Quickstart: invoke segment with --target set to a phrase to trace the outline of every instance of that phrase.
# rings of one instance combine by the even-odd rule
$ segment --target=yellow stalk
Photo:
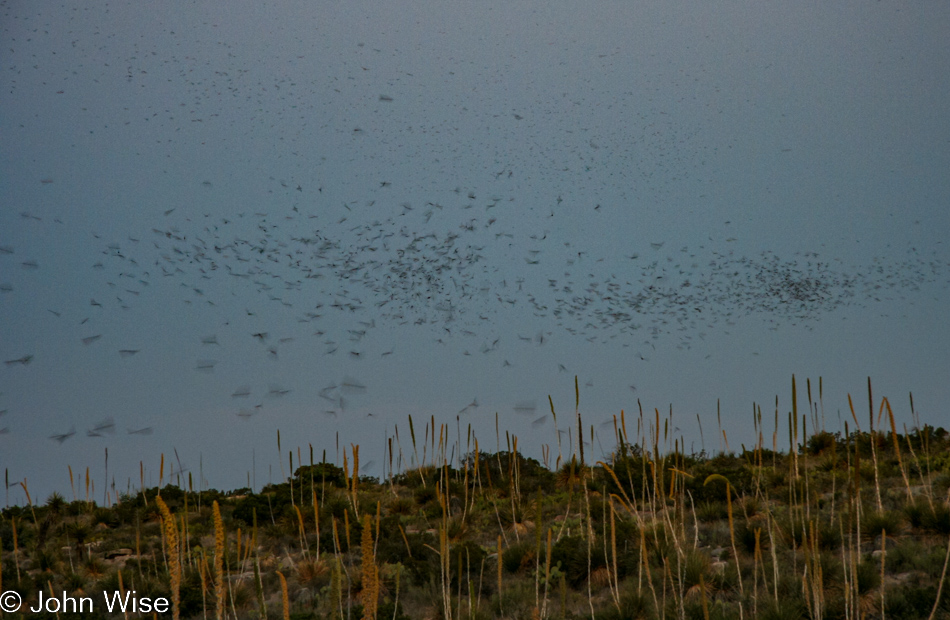
[[[744,588],[734,534],[734,528],[733,511],[731,497],[731,484],[727,478],[720,474],[710,474],[704,482],[704,487],[714,480],[722,480],[726,482],[727,505],[728,519],[733,556],[736,562],[736,566],[740,585],[740,592],[744,592]]]
[[[500,609],[503,609],[502,597],[503,587],[502,574],[503,576],[502,549],[502,537],[498,534],[497,539],[497,584],[499,603]]]
[[[893,413],[891,407],[887,398],[884,398],[884,404],[887,408],[892,434],[895,452],[900,470],[905,484],[908,500],[913,500],[908,477],[903,465],[899,443],[897,438],[896,427]]]
[[[11,517],[12,534],[14,557],[14,562],[16,570],[17,576],[17,583],[19,586],[21,578],[18,559],[18,538],[16,526],[16,521],[15,517]]]
[[[290,610],[288,588],[285,576],[283,575],[281,571],[276,571],[280,581],[282,597],[282,602],[283,620],[289,620],[290,616]]]
[[[362,589],[360,593],[360,599],[363,606],[363,620],[375,620],[378,600],[378,587],[376,583],[376,571],[373,536],[372,531],[372,518],[368,515],[364,515],[362,523],[361,546],[362,559],[361,564]]]
[[[411,549],[404,529],[400,524],[397,524],[398,527],[403,539],[406,546],[408,558],[412,559]]]
[[[181,573],[179,557],[178,535],[176,521],[165,503],[159,495],[156,499],[162,518],[164,535],[169,568],[173,620],[179,620],[180,614],[180,595]]]
[[[301,547],[302,553],[308,556],[309,552],[308,546],[306,543],[306,536],[304,526],[304,522],[303,518],[302,513],[299,507],[295,505],[294,507],[298,520],[298,524]]]
[[[619,590],[619,575],[617,563],[616,515],[614,503],[610,500],[610,538],[612,559],[613,587],[611,588],[614,593],[615,601],[619,612],[620,609]]]
[[[236,554],[238,562],[242,562],[242,557],[241,553],[242,549],[242,535],[241,528],[238,526],[236,534],[237,552]]]
[[[214,559],[215,581],[215,602],[216,616],[217,620],[223,620],[225,613],[225,586],[224,557],[226,552],[225,539],[225,531],[219,505],[215,499],[212,506],[215,535],[215,554]]]
[[[314,512],[314,517],[317,546],[316,557],[319,561],[320,553],[320,525],[319,508],[315,491],[314,489],[312,492],[312,504]]]
[[[359,446],[351,444],[353,455],[353,471],[351,493],[353,509],[356,516],[359,517],[358,496],[358,482],[359,460]]]
[[[631,514],[635,514],[633,503],[627,495],[617,476],[611,467],[602,461],[601,461],[597,463],[606,470],[617,485],[618,488],[623,495],[623,504]]]
[[[350,522],[348,516],[348,511],[344,511],[344,529],[348,550],[351,548],[350,527]]]
[[[125,590],[122,576],[122,572],[120,568],[117,572],[120,595],[124,601],[125,598]],[[124,610],[123,611],[124,618],[128,619],[128,612]]]

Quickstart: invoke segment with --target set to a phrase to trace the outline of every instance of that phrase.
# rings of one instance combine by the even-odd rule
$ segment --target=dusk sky
[[[465,452],[470,425],[483,450],[506,449],[506,431],[531,458],[558,442],[548,397],[553,400],[565,454],[576,444],[574,377],[578,380],[589,458],[605,459],[614,448],[613,416],[625,411],[632,435],[640,412],[673,414],[672,429],[688,451],[719,451],[717,400],[732,451],[754,444],[753,406],[762,406],[766,446],[771,447],[777,396],[780,446],[787,448],[792,374],[804,404],[806,378],[822,379],[825,428],[842,431],[851,393],[864,431],[868,417],[867,378],[873,381],[875,411],[888,396],[900,425],[914,426],[908,394],[922,423],[950,426],[950,246],[950,3],[732,0],[394,2],[158,2],[0,2],[0,464],[7,477],[9,503],[25,503],[24,478],[35,503],[57,490],[71,500],[69,466],[80,480],[88,467],[98,501],[139,487],[140,462],[149,486],[158,484],[160,462],[192,474],[195,487],[230,489],[279,481],[290,451],[342,463],[342,448],[359,443],[362,473],[383,475],[386,442],[398,427],[404,467],[412,457],[408,415],[421,445],[427,423],[447,424]]]

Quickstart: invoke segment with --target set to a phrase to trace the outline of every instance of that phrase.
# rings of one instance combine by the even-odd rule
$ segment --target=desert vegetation
[[[140,596],[168,598],[173,618],[400,619],[408,618],[799,619],[948,618],[947,567],[950,556],[950,437],[945,429],[917,423],[911,396],[909,410],[913,425],[898,425],[889,399],[875,399],[868,381],[867,408],[856,409],[852,398],[843,430],[826,430],[820,385],[794,386],[791,412],[753,410],[757,444],[730,451],[727,432],[720,430],[722,450],[688,455],[669,418],[657,410],[617,414],[614,425],[616,445],[608,459],[594,460],[579,446],[550,445],[537,460],[520,452],[516,436],[498,434],[496,452],[484,451],[472,432],[410,420],[407,435],[389,440],[387,473],[378,479],[360,475],[360,446],[348,446],[340,463],[329,463],[300,448],[283,453],[293,475],[259,490],[195,490],[189,481],[138,489],[100,507],[72,481],[72,501],[55,492],[44,501],[4,508],[0,522],[0,590],[15,590],[31,605],[39,592],[75,594],[133,590]],[[591,433],[575,404],[573,412],[551,412],[556,424],[582,435]],[[76,617],[107,617],[99,610]]]

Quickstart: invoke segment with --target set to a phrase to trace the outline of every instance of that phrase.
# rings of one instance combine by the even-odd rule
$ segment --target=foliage
[[[624,439],[602,463],[581,465],[578,457],[567,454],[555,472],[514,449],[498,453],[472,452],[452,463],[429,464],[377,481],[363,476],[355,487],[344,469],[327,461],[297,468],[288,480],[253,491],[185,490],[173,485],[140,489],[105,507],[88,500],[68,502],[57,493],[32,506],[8,506],[0,519],[0,562],[4,589],[17,591],[32,605],[39,589],[70,592],[118,589],[120,569],[124,587],[144,596],[177,596],[181,618],[215,617],[216,592],[224,592],[226,615],[241,620],[282,615],[280,572],[287,581],[289,618],[487,618],[500,615],[509,618],[752,618],[775,620],[810,617],[845,618],[848,599],[875,618],[883,599],[886,618],[929,618],[936,597],[950,534],[950,511],[941,475],[950,483],[950,436],[942,429],[927,428],[904,435],[818,432],[802,439],[799,452],[785,455],[756,446],[736,454],[693,455],[644,449]],[[942,592],[936,618],[950,614],[950,594]],[[883,565],[880,557],[881,530],[888,534]],[[220,511],[220,524],[213,523],[214,503]],[[821,590],[823,603],[808,597]]]

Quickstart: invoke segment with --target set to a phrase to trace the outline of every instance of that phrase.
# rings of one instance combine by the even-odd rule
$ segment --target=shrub
[[[885,616],[893,620],[921,620],[929,618],[937,594],[936,587],[930,586],[924,587],[911,585],[902,587],[888,588],[885,597]]]
[[[533,568],[536,554],[535,546],[534,542],[525,540],[510,546],[502,552],[502,565],[506,573],[515,573],[525,569]]]
[[[390,501],[387,507],[387,511],[389,514],[400,515],[408,515],[412,514],[414,507],[414,502],[410,498],[404,497],[397,497]]]
[[[270,511],[270,507],[265,496],[260,494],[256,495],[249,495],[238,501],[231,515],[233,519],[241,521],[248,526],[253,525],[254,519],[254,512],[256,511],[259,522],[263,523],[263,519],[269,519]]]
[[[886,511],[876,511],[865,516],[861,523],[862,529],[862,534],[866,537],[872,539],[879,536],[883,530],[890,536],[896,535],[900,528],[903,520],[901,512],[884,510]]]
[[[950,507],[945,503],[939,503],[934,505],[934,510],[927,509],[924,513],[921,525],[923,529],[942,535],[950,534]]]
[[[816,456],[821,455],[835,448],[839,436],[826,431],[822,431],[810,436],[806,444],[806,451],[810,454]]]
[[[470,578],[473,574],[477,575],[481,567],[483,562],[487,557],[487,553],[481,546],[474,542],[470,541],[465,541],[452,544],[450,552],[451,560],[451,576],[453,584],[457,587],[460,579],[464,582]]]
[[[309,483],[312,480],[314,484],[327,485],[331,485],[338,488],[346,488],[345,472],[343,468],[327,462],[322,462],[309,466],[303,466],[298,468],[294,475],[298,483],[302,480]]]
[[[705,523],[728,519],[728,511],[725,501],[706,501],[696,507],[696,517],[698,521]]]
[[[866,594],[876,589],[880,584],[880,565],[874,562],[868,561],[862,561],[856,566],[857,587],[858,593],[862,595]]]
[[[551,553],[551,565],[560,566],[565,575],[570,586],[576,588],[586,579],[588,566],[587,557],[587,544],[581,536],[567,536],[558,541],[553,545]]]
[[[435,487],[430,485],[431,486],[421,486],[415,489],[413,493],[414,500],[418,506],[423,506],[437,499],[437,493]]]
[[[380,532],[390,532],[391,536],[382,536],[377,544],[376,557],[379,564],[400,564],[407,568],[413,585],[420,586],[431,582],[439,573],[440,567],[438,555],[433,549],[439,545],[433,535],[428,533],[407,533],[405,541],[397,530],[393,534],[393,528],[387,527]]]
[[[655,617],[653,613],[652,606],[645,593],[638,593],[633,588],[629,589],[620,596],[619,608],[611,602],[595,616],[602,620],[644,620]]]
[[[798,620],[808,617],[805,606],[797,602],[791,602],[785,601],[778,603],[770,600],[759,607],[758,620]]]

